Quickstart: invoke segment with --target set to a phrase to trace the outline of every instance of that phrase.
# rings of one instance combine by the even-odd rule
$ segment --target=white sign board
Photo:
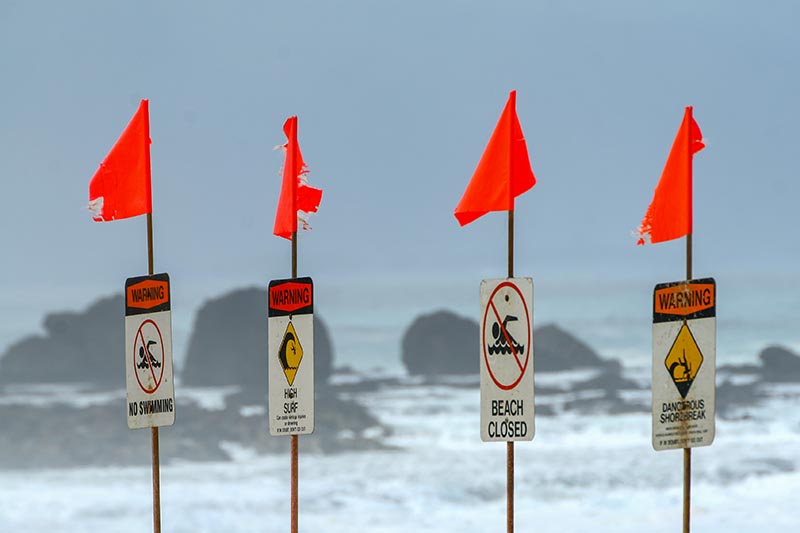
[[[173,376],[170,286],[168,273],[131,278],[126,281],[125,354],[127,410],[128,428],[133,429],[173,425],[175,419],[174,381]]]
[[[314,429],[314,372],[313,285],[311,277],[270,281],[268,295],[268,392],[270,434],[275,436],[311,434]]]
[[[485,441],[517,441],[532,440],[534,436],[533,308],[533,283],[531,278],[483,279],[480,290],[481,312],[480,349],[481,439]]]
[[[655,450],[664,450],[708,446],[713,442],[715,434],[716,307],[716,285],[713,277],[695,280],[658,284],[654,289],[653,317],[652,412],[652,444]]]

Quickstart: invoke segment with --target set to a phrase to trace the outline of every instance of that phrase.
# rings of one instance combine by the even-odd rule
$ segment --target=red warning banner
[[[269,316],[282,316],[288,314],[308,314],[313,313],[313,282],[309,277],[293,279],[271,281],[269,287]]]
[[[701,318],[715,316],[716,292],[716,286],[713,278],[705,278],[705,279],[665,283],[657,285],[654,291],[654,322],[670,321],[694,318]]]
[[[127,279],[125,289],[126,297],[126,316],[161,311],[165,311],[170,309],[170,297],[169,276],[165,273],[152,276],[143,276]]]

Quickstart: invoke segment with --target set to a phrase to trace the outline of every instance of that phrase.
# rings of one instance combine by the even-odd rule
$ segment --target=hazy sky
[[[0,121],[3,261],[0,288],[5,295],[26,287],[48,308],[81,307],[97,296],[121,290],[126,277],[146,273],[145,218],[97,225],[86,210],[88,181],[143,97],[150,99],[156,266],[192,288],[249,285],[288,275],[289,243],[271,235],[282,157],[273,147],[284,142],[281,126],[288,115],[299,115],[299,140],[311,172],[309,181],[325,191],[320,211],[300,240],[300,271],[331,284],[342,278],[420,275],[473,278],[505,275],[505,215],[493,213],[462,229],[452,215],[511,89],[518,90],[518,112],[539,184],[517,201],[517,273],[527,275],[554,273],[596,278],[630,275],[661,281],[683,276],[683,241],[639,248],[632,235],[648,205],[686,105],[693,105],[708,147],[695,157],[695,273],[797,274],[797,125],[800,121],[800,65],[797,2],[704,1],[642,2],[637,0],[476,2],[460,1],[177,2],[42,2],[5,0],[0,3]],[[76,291],[71,300],[56,294],[66,286]]]

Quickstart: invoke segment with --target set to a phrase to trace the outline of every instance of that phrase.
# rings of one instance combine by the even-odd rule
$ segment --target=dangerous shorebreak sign
[[[313,282],[310,277],[292,279],[274,280],[269,283],[268,301],[268,404],[270,433],[275,436],[311,434],[314,429],[314,391]]]
[[[170,285],[168,273],[126,279],[125,290],[126,309],[125,316],[125,352],[127,415],[128,428],[133,429],[173,425],[175,418],[174,382],[173,375]]]
[[[534,438],[533,303],[533,283],[531,278],[483,279],[480,290],[481,314],[480,349],[481,434],[482,441],[528,441]]]
[[[716,285],[713,277],[695,280],[664,283],[655,286],[653,304],[652,424],[652,444],[655,450],[679,449],[712,445],[715,434],[716,307]]]

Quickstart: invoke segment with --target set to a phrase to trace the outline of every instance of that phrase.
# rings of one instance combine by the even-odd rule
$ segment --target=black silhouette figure
[[[670,365],[669,370],[674,383],[681,396],[685,399],[693,383],[693,367],[687,359],[684,348],[682,357]]]
[[[150,346],[157,344],[155,341],[148,341],[146,348],[147,352],[145,355],[145,347],[143,346],[139,348],[139,355],[140,361],[137,365],[137,368],[142,369],[146,369],[149,367],[148,360],[147,356],[149,356],[150,362],[155,369],[161,367],[161,363],[155,357],[150,350]]]
[[[280,347],[278,356],[281,364],[284,369],[297,369],[297,367],[289,365],[287,357],[287,348],[292,351],[293,355],[296,355],[296,348],[297,340],[295,336],[291,332],[287,332],[287,333]],[[291,342],[291,347],[288,346]]]
[[[508,322],[518,321],[517,317],[508,314],[502,321],[502,329],[499,323],[495,322],[492,326],[492,336],[495,342],[486,346],[490,355],[501,354],[507,355],[514,353],[520,354],[524,351],[524,346],[517,343],[517,342],[508,330],[507,326]],[[505,330],[505,335],[502,331]]]
[[[683,351],[683,359],[679,358],[678,361],[672,364],[669,369],[672,376],[674,380],[681,381],[687,381],[691,380],[691,365],[687,361],[685,352],[685,348]],[[682,376],[677,374],[675,370],[682,372]]]

